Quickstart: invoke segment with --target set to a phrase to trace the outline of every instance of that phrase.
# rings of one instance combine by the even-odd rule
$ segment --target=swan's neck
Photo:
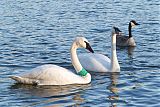
[[[112,36],[112,40],[111,44],[112,42],[111,47],[111,51],[112,49],[111,56],[111,71],[113,72],[117,72],[121,69],[120,68],[117,57],[116,48],[116,34],[113,34]]]
[[[71,52],[71,60],[74,67],[77,73],[78,73],[83,69],[82,65],[81,65],[79,60],[77,56],[77,52],[76,51],[78,47],[76,43],[74,41],[73,43],[70,50]]]
[[[70,49],[71,55],[71,60],[74,67],[76,71],[79,75],[83,77],[84,78],[80,79],[80,83],[86,83],[84,84],[89,83],[91,82],[91,75],[84,69],[80,63],[79,58],[78,60],[76,49],[77,51],[78,46],[75,41],[74,43],[73,41],[73,43]]]
[[[129,33],[129,37],[130,39],[132,37],[131,30],[132,27],[130,22],[128,28]]]

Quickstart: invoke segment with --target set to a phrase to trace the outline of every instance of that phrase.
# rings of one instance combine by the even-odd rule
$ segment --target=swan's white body
[[[61,67],[56,65],[51,65],[52,64],[48,65],[43,65],[35,68],[29,72],[23,74],[19,76],[14,76],[11,78],[19,82],[20,83],[29,84],[46,85],[58,85],[75,84],[84,84],[89,83],[91,78],[90,74],[88,74],[84,77],[79,76],[72,72],[67,69]]]
[[[81,76],[74,73],[67,69],[60,67],[56,65],[46,64],[48,65],[43,65],[33,69],[29,72],[22,74],[18,76],[11,76],[11,78],[15,80],[19,83],[28,84],[46,85],[58,85],[75,84],[87,84],[91,82],[91,76],[88,72],[85,76]],[[86,44],[85,43],[87,40],[85,38],[81,37],[77,38],[76,38],[71,47],[71,55],[72,63],[78,74],[83,69],[78,59],[77,54],[76,52],[77,48],[81,47],[86,48]]]
[[[107,57],[101,54],[91,53],[93,54],[87,53],[89,54],[85,53],[87,54],[80,54],[79,56],[80,62],[85,69],[89,71],[100,72],[118,72],[120,71],[120,67],[117,59],[116,48],[116,35],[114,30],[113,29],[112,34],[111,51],[111,59],[110,59]]]
[[[81,63],[85,69],[89,70],[87,71],[102,72],[110,72],[111,60],[109,58],[102,54],[92,53],[86,53],[78,55],[79,58]]]

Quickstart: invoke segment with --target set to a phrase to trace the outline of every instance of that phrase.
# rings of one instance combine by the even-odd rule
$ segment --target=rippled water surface
[[[54,0],[1,0],[0,5],[0,55],[1,53],[0,60],[0,106],[4,107],[17,106],[45,106],[49,107],[54,106],[106,106],[129,107],[156,107],[160,106],[160,4],[159,0],[121,0],[120,2],[113,0]],[[56,64],[74,71],[74,69],[71,64],[69,49],[74,38],[78,35],[83,35],[89,40],[95,52],[104,54],[110,57],[110,42],[111,26],[117,26],[127,35],[128,24],[131,19],[137,20],[136,21],[141,24],[133,29],[133,34],[138,46],[132,49],[128,48],[117,48],[118,59],[121,67],[121,72],[117,74],[107,73],[91,73],[92,77],[92,82],[87,85],[48,86],[35,86],[16,84],[13,80],[9,79],[9,76],[25,72],[35,67],[45,64]],[[81,49],[77,52],[82,53],[86,52],[85,50]]]

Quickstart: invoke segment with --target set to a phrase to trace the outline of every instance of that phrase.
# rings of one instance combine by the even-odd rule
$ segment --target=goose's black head
[[[133,27],[137,25],[141,25],[139,24],[134,20],[131,20],[130,23],[131,27]]]

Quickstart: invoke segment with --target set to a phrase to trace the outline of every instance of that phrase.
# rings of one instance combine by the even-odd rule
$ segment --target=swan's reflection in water
[[[84,85],[74,85],[56,86],[36,86],[20,84],[15,84],[10,87],[11,91],[15,93],[15,95],[25,96],[25,98],[21,97],[22,100],[23,98],[25,103],[25,99],[29,99],[33,101],[30,103],[31,104],[26,106],[30,106],[35,105],[37,106],[40,105],[44,106],[43,105],[53,106],[51,105],[58,106],[63,106],[67,104],[67,105],[71,103],[67,103],[72,101],[70,101],[70,100],[74,100],[72,102],[71,105],[79,105],[81,103],[85,102],[85,99],[80,96],[85,92],[84,90],[88,89],[90,86],[90,84]],[[33,103],[34,98],[35,99],[37,99],[38,96],[39,101],[36,101]],[[28,102],[26,103],[29,104]]]
[[[96,88],[98,88],[94,90],[99,91],[99,88],[103,88],[103,85],[108,86],[107,89],[108,92],[109,89],[109,93],[107,92],[104,93],[107,93],[105,99],[106,97],[108,101],[109,99],[109,102],[104,99],[104,105],[110,103],[108,104],[112,107],[116,107],[117,104],[119,100],[119,94],[118,96],[119,91],[117,87],[118,81],[119,73],[95,73],[97,74],[92,76],[99,79],[95,80],[97,81],[92,80],[91,84],[85,85],[74,85],[56,86],[36,86],[20,84],[15,84],[10,87],[10,93],[8,94],[15,96],[16,94],[16,98],[15,101],[20,101],[17,103],[22,103],[18,105],[20,105],[27,104],[24,106],[45,106],[49,107],[54,106],[77,106],[85,104],[88,101],[92,101],[96,102],[97,99],[96,99],[97,92],[93,93],[93,89]],[[88,97],[92,99],[86,99],[89,98],[85,96],[88,95],[85,93],[90,93],[91,96]],[[101,98],[101,96],[97,97],[97,98]],[[110,84],[109,82],[110,79]]]
[[[115,86],[118,84],[118,80],[119,76],[120,73],[116,72],[118,73],[110,73],[110,78],[111,82],[109,86],[108,87],[109,91],[110,89],[111,95],[108,96],[110,97],[108,97],[111,103],[111,107],[116,107],[116,103],[118,99],[119,101],[119,97],[118,93],[119,91],[117,87]]]

